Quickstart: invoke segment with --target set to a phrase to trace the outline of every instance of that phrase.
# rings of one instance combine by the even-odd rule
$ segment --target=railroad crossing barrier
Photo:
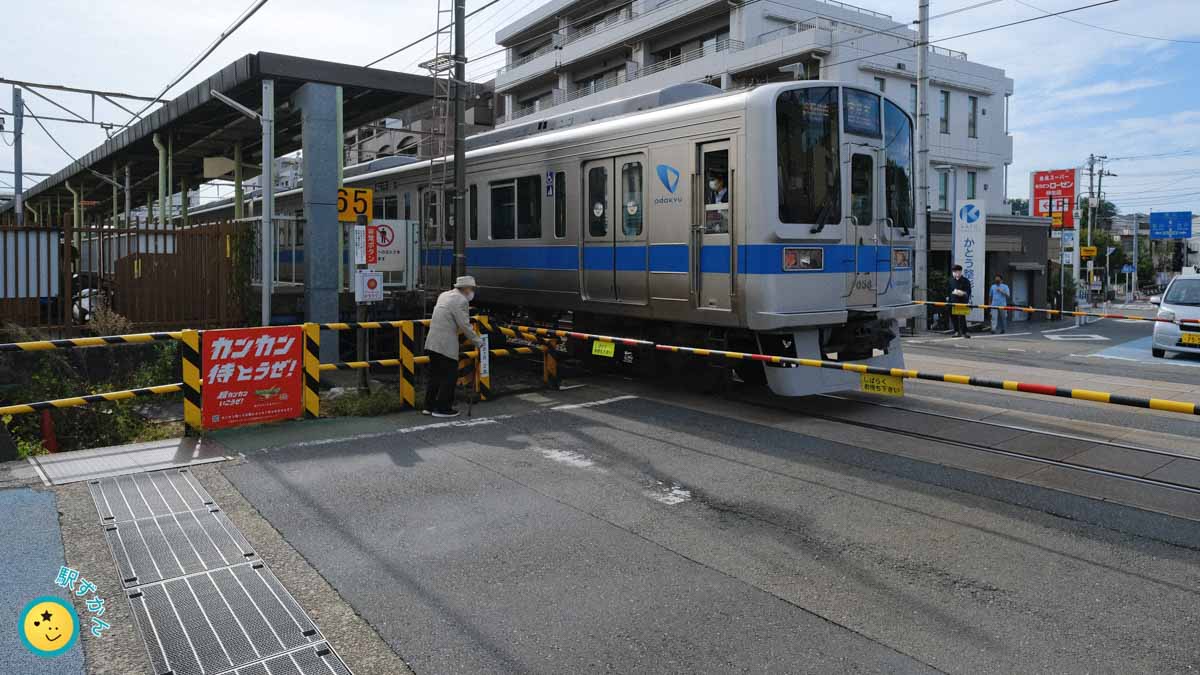
[[[999,305],[956,303],[923,300],[913,300],[914,304],[926,305],[943,308],[949,307],[953,309],[981,309],[1017,311],[1028,314],[1043,313],[1052,316],[1130,320],[1179,324],[1200,324],[1200,319],[1163,319],[1156,317],[1146,317],[1131,315],[1059,310],[1040,308]]]

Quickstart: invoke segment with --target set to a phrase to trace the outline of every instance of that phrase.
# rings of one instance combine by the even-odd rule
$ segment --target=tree
[[[1013,215],[1020,215],[1029,216],[1029,202],[1027,199],[1015,198],[1009,200],[1011,207],[1011,211]]]
[[[1097,231],[1104,230],[1111,230],[1112,226],[1113,218],[1119,214],[1118,208],[1111,202],[1102,198],[1096,209]],[[1086,200],[1081,200],[1081,217],[1078,225],[1078,229],[1084,241],[1086,241],[1087,237],[1086,232],[1089,226],[1090,209],[1086,207]]]

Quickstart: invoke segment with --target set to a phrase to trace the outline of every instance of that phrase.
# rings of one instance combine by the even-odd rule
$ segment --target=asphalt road
[[[549,396],[510,397],[478,409],[492,416],[455,427],[410,415],[395,418],[396,430],[321,439],[322,420],[279,448],[257,452],[243,441],[244,460],[220,468],[233,484],[418,673],[471,672],[963,672],[1188,672],[1200,663],[1195,646],[1200,553],[814,457],[840,445],[808,436],[796,416],[728,402],[729,416],[707,414],[639,398],[610,399],[614,392],[587,387]],[[556,408],[555,404],[598,400],[597,406]]]
[[[1077,328],[1073,321],[1010,323],[1007,334],[973,333],[971,339],[953,338],[946,335],[931,333],[904,339],[905,350],[917,354],[935,354],[961,358],[970,358],[1033,367],[1063,368],[1100,375],[1135,377],[1185,383],[1200,382],[1200,356],[1172,353],[1166,358],[1154,358],[1150,351],[1150,339],[1154,323],[1125,320],[1103,319]],[[1149,314],[1132,310],[1113,310],[1118,313]]]

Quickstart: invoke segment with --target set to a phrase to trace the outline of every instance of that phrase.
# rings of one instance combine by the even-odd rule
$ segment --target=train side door
[[[586,161],[583,166],[583,227],[581,264],[583,281],[582,286],[584,300],[612,302],[616,300],[615,260],[616,256],[612,209],[613,159]]]
[[[422,187],[419,192],[420,212],[422,227],[422,258],[424,288],[439,291],[449,288],[452,282],[449,278],[449,269],[445,264],[446,247],[440,236],[444,229],[443,226],[442,191]]]
[[[645,178],[645,161],[642,155],[628,155],[620,157],[586,162],[583,167],[584,216],[582,267],[584,299],[593,301],[647,304],[647,243],[644,182]]]
[[[730,141],[703,143],[699,147],[699,173],[693,180],[694,198],[698,203],[699,222],[693,225],[690,269],[696,305],[698,309],[729,311],[731,307],[733,284],[732,252],[733,242],[733,191]]]
[[[876,305],[879,288],[878,269],[879,265],[880,223],[885,217],[882,190],[880,153],[878,149],[864,145],[850,144],[848,148],[848,172],[849,180],[845,182],[846,200],[849,210],[847,238],[852,238],[854,255],[853,276],[847,298],[847,307]]]

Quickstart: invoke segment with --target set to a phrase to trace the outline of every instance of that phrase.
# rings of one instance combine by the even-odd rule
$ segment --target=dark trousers
[[[428,364],[428,380],[425,397],[425,409],[437,412],[449,412],[453,406],[458,370],[458,360],[450,358],[434,351],[427,351],[430,360]]]
[[[952,314],[951,319],[953,330],[955,334],[966,334],[967,330],[967,317],[964,315],[958,315]]]

